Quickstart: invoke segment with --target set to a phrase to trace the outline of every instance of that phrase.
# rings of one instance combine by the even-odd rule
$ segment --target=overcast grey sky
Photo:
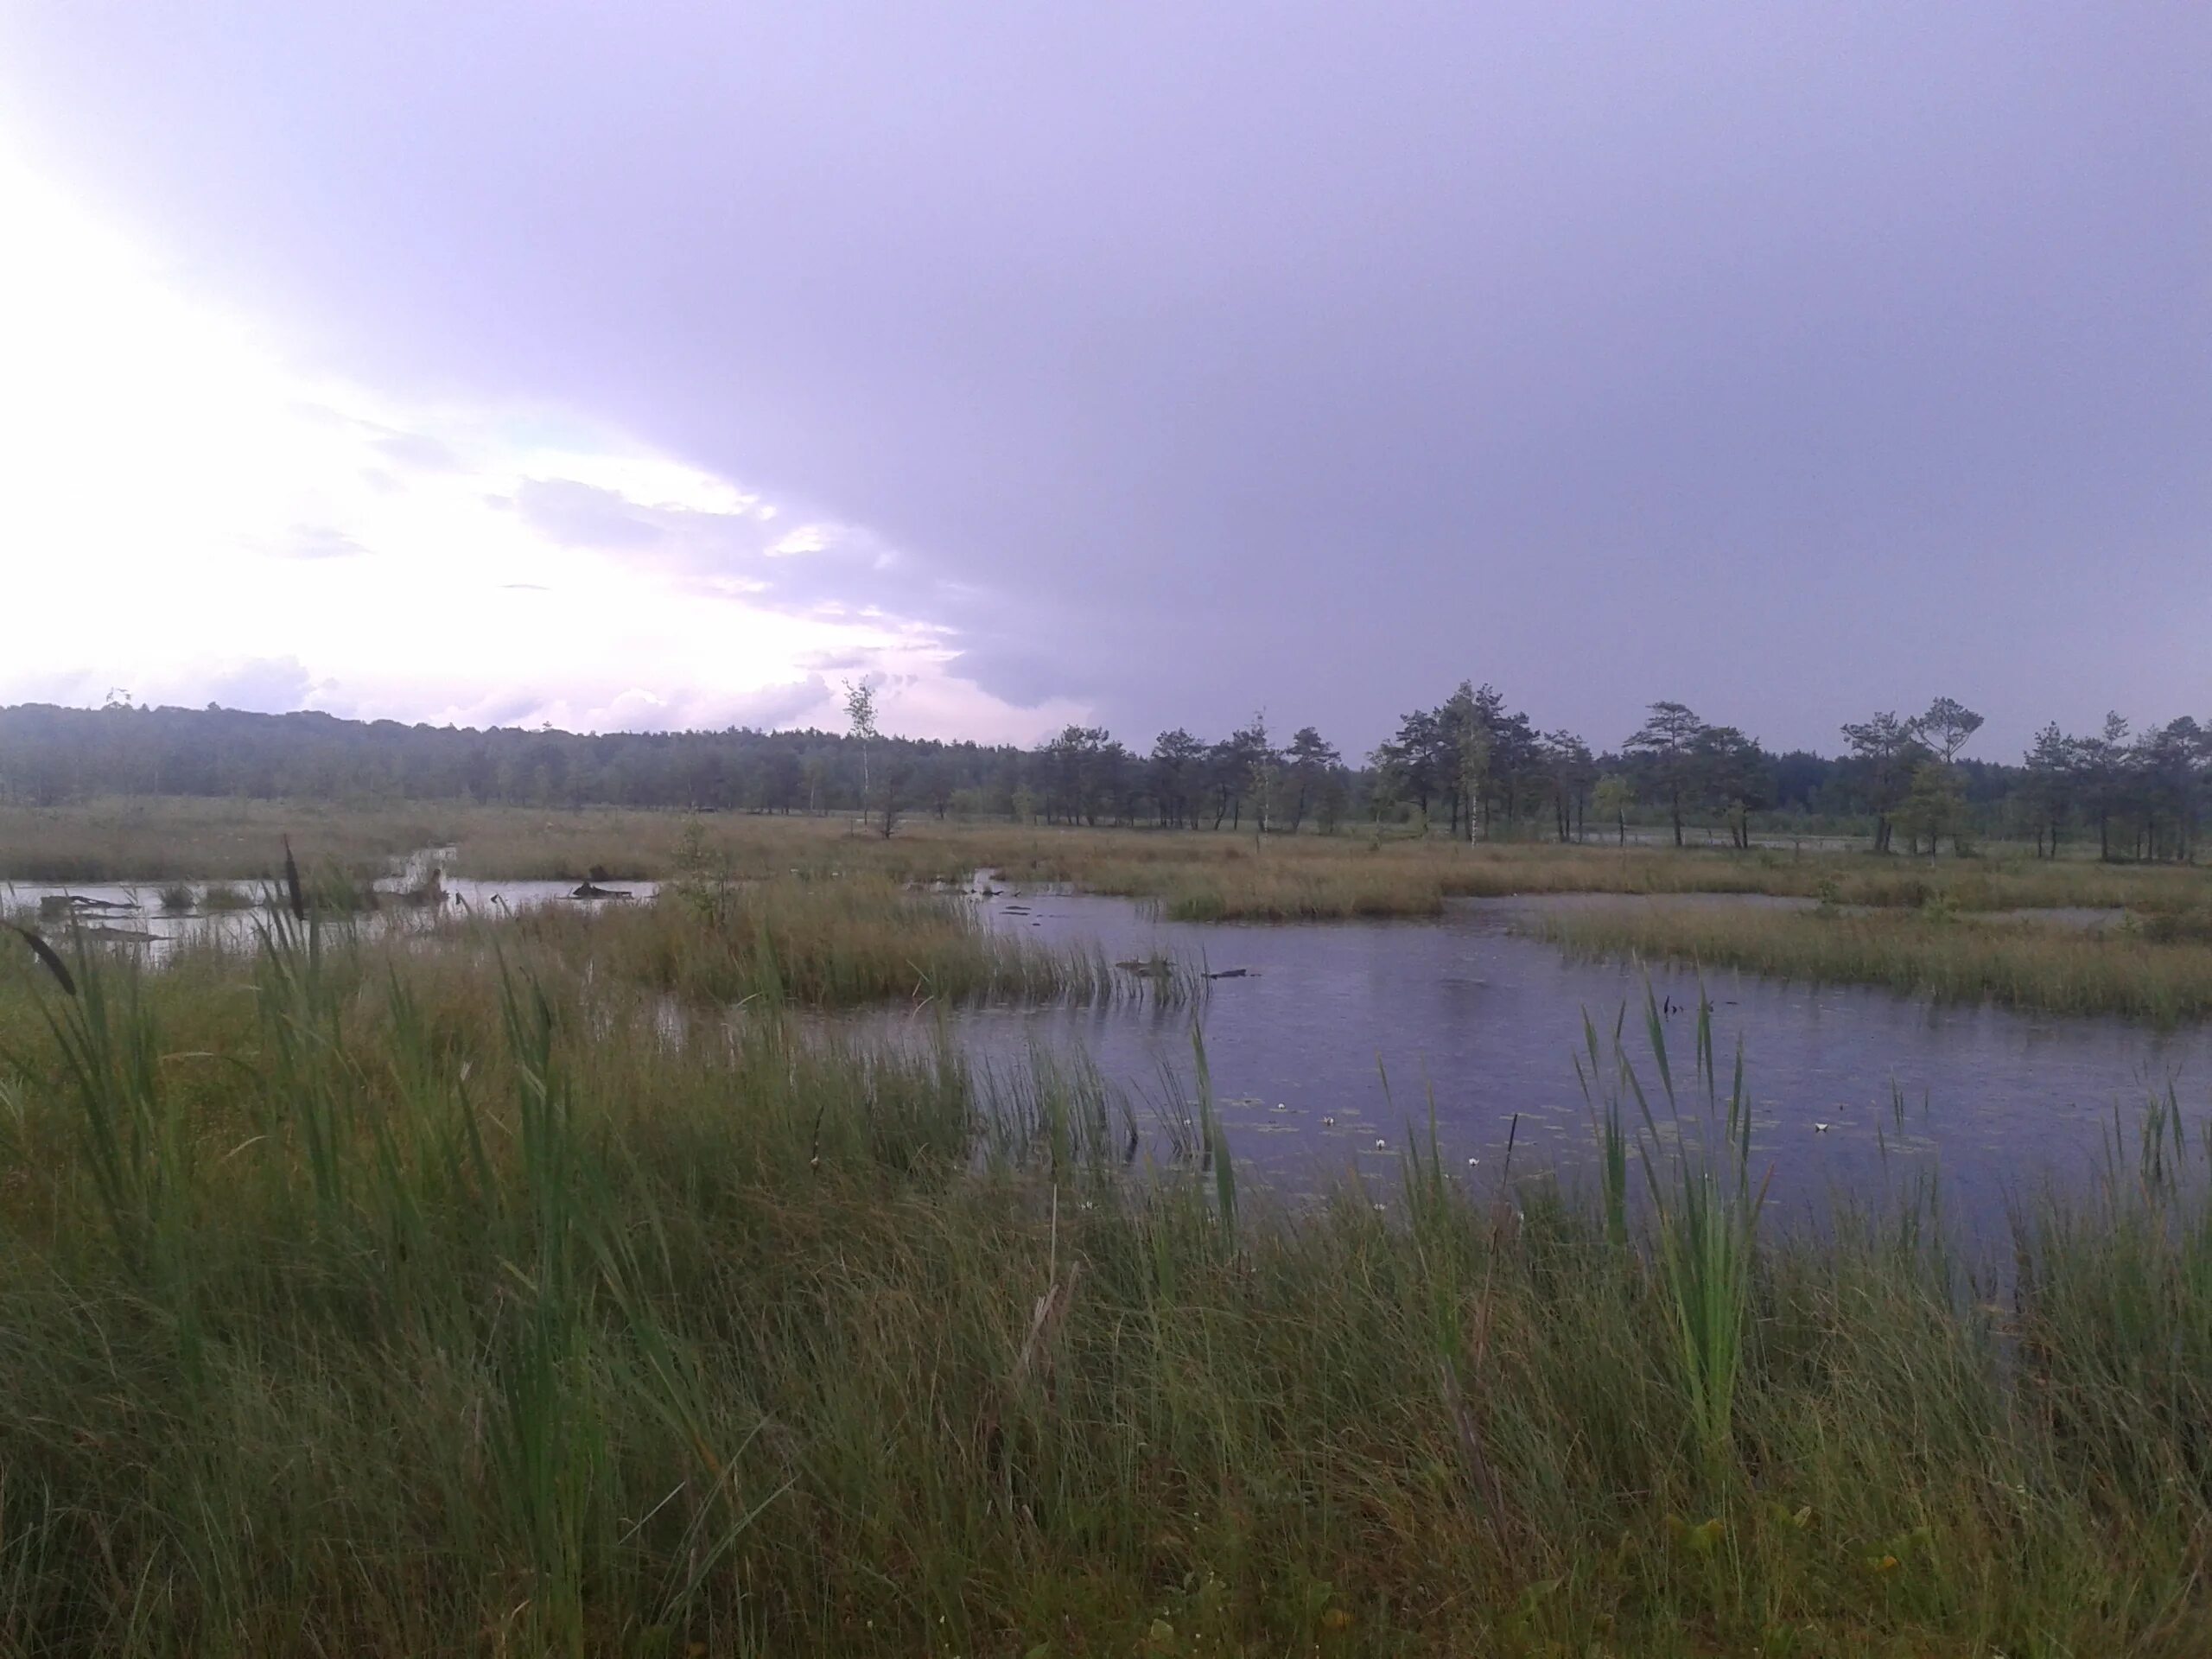
[[[40,601],[191,614],[46,635],[0,676],[0,696],[150,695],[397,715],[623,725],[823,719],[842,676],[880,676],[893,729],[1027,740],[1080,715],[1143,743],[1165,724],[1217,734],[1257,708],[1361,749],[1468,676],[1605,747],[1663,696],[1783,746],[1834,747],[1839,721],[1955,694],[1990,716],[1976,753],[2008,759],[2041,721],[2212,713],[2212,7],[1873,4],[804,5],[22,5],[0,13],[0,209],[48,233],[10,280],[0,433],[39,486],[0,514],[6,559]]]

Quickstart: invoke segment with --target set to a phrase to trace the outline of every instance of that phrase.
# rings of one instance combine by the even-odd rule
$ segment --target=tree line
[[[1966,849],[1978,838],[2019,839],[2047,856],[2091,836],[2105,857],[2192,860],[2212,766],[2212,733],[2188,716],[2136,732],[2117,714],[2085,735],[2047,726],[2017,764],[1967,756],[1983,717],[1948,696],[1914,715],[1884,711],[1842,726],[1839,754],[1769,751],[1738,725],[1709,722],[1681,702],[1651,702],[1640,724],[1602,751],[1571,730],[1543,728],[1492,685],[1463,682],[1435,706],[1413,709],[1370,754],[1349,759],[1313,725],[1280,734],[1262,714],[1215,739],[1179,727],[1133,747],[1100,726],[1071,725],[1035,747],[890,737],[879,731],[872,690],[849,687],[848,729],[602,734],[346,721],[327,715],[142,707],[118,697],[98,710],[33,704],[0,709],[0,802],[38,807],[111,794],[355,800],[455,800],[550,807],[613,804],[675,810],[864,814],[880,830],[915,814],[1267,833],[1339,833],[1353,824],[1478,839],[1722,838],[1741,849],[1760,834],[1868,833],[1880,850]]]

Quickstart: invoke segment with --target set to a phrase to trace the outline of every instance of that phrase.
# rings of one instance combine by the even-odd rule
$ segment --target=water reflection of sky
[[[1164,951],[1249,976],[1214,981],[1200,1014],[1215,1096],[1238,1160],[1296,1191],[1357,1168],[1386,1197],[1396,1187],[1408,1131],[1425,1136],[1433,1097],[1440,1141],[1452,1169],[1479,1180],[1501,1166],[1511,1135],[1516,1167],[1587,1168],[1593,1141],[1590,1109],[1575,1071],[1587,1011],[1605,1051],[1624,1007],[1624,1042],[1662,1118],[1665,1110],[1643,1030],[1643,970],[1566,961],[1554,946],[1510,931],[1517,901],[1461,902],[1438,920],[1281,925],[1161,924],[1124,900],[1006,893],[981,906],[992,926],[1046,940],[1096,941],[1115,959]],[[2033,1015],[1982,1007],[1942,1007],[1866,988],[1785,984],[1725,970],[1707,977],[1723,1094],[1739,1038],[1752,1102],[1753,1179],[1771,1175],[1770,1207],[1783,1218],[1825,1217],[1837,1192],[1871,1201],[1939,1173],[1946,1209],[1980,1226],[2000,1222],[2006,1198],[2046,1181],[2075,1185],[2099,1171],[2117,1117],[2133,1139],[2145,1100],[2173,1088],[2195,1138],[2212,1106],[2212,1028],[2165,1032],[2117,1020]],[[956,1015],[951,1026],[979,1055],[1018,1065],[1033,1047],[1087,1052],[1106,1076],[1152,1101],[1192,1090],[1191,1009],[981,1009]],[[1688,970],[1653,969],[1651,991],[1683,1011],[1662,1019],[1685,1118],[1701,1121],[1703,1090],[1690,1085],[1698,982]]]
[[[71,944],[73,930],[82,930],[87,945],[137,950],[156,963],[176,945],[191,943],[251,946],[272,903],[281,901],[281,891],[270,881],[226,882],[38,884],[0,882],[0,906],[11,917],[36,928],[59,947]],[[475,880],[443,876],[442,908],[450,914],[487,916],[539,905],[570,901],[574,881]],[[422,919],[428,909],[404,902],[408,877],[394,877],[379,885],[379,910],[337,919],[340,925],[360,926],[369,936],[389,925]],[[207,908],[207,899],[211,887],[246,899],[243,907]],[[164,906],[164,890],[180,885],[190,891],[190,905],[174,912]],[[643,881],[609,884],[640,900],[657,893],[658,883]],[[91,900],[90,906],[55,914],[49,901]]]

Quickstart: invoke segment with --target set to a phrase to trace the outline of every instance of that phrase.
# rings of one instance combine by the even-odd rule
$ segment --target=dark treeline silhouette
[[[119,699],[98,710],[33,704],[0,709],[0,803],[44,807],[113,794],[426,801],[791,813],[860,812],[885,830],[915,814],[1266,832],[1336,832],[1352,823],[1412,827],[1464,839],[1627,839],[1632,825],[1681,843],[1691,833],[1748,848],[1757,834],[1870,833],[1878,850],[1967,850],[1976,838],[2015,838],[2052,857],[2070,842],[2112,857],[2192,860],[2212,761],[2212,733],[2187,717],[2135,734],[2117,714],[2086,736],[2045,727],[2019,765],[1965,757],[1982,716],[1945,697],[1916,716],[1885,712],[1842,726],[1843,753],[1770,753],[1738,727],[1709,723],[1680,702],[1652,702],[1640,725],[1605,753],[1569,730],[1544,730],[1491,686],[1463,683],[1438,706],[1412,711],[1371,754],[1351,763],[1313,726],[1281,739],[1260,715],[1219,740],[1168,730],[1141,753],[1102,728],[1071,726],[1036,748],[887,737],[875,731],[872,698],[856,700],[853,732],[754,730],[607,734],[354,721],[327,715],[138,707]]]

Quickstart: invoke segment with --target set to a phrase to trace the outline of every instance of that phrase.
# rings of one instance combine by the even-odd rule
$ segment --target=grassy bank
[[[1652,1058],[1590,1057],[1619,1154],[1586,1207],[1540,1183],[1498,1205],[1416,1155],[1399,1184],[1286,1213],[1239,1184],[1225,1154],[1203,1173],[1122,1171],[1123,1118],[1093,1087],[1052,1079],[993,1086],[944,1053],[902,1057],[842,1046],[778,1011],[669,1022],[662,989],[729,993],[677,906],[361,947],[289,932],[253,961],[198,952],[156,976],[80,959],[72,998],[22,952],[0,954],[0,1651],[770,1654],[2199,1654],[2212,1638],[2204,1573],[2212,1516],[2212,1219],[2161,1160],[2021,1217],[2016,1290],[1998,1307],[1967,1292],[1923,1214],[1845,1224],[1827,1243],[1764,1237],[1747,1171],[1660,1163],[1643,1198],[1624,1063],[1660,1103]],[[774,970],[788,1006],[912,990],[863,961],[861,919],[923,950],[938,921],[878,887],[844,927],[801,894],[753,923],[851,940],[855,960]]]
[[[2145,929],[2083,930],[2018,921],[1932,916],[1916,912],[1836,914],[1769,908],[1743,911],[1656,903],[1549,915],[1532,924],[1543,937],[1584,957],[1646,957],[1738,969],[1801,981],[1875,985],[1946,1001],[1982,1001],[2063,1014],[2115,1014],[2167,1024],[2212,1015],[2212,946],[2200,941],[2160,939]]]

